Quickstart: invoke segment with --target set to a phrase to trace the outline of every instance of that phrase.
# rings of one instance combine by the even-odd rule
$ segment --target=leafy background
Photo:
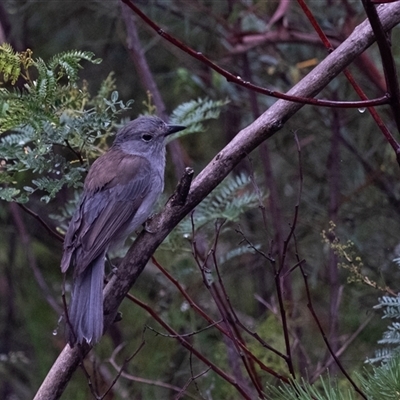
[[[346,371],[363,373],[365,359],[383,356],[377,344],[388,324],[375,304],[399,303],[382,296],[396,293],[400,275],[397,259],[400,253],[398,236],[399,188],[397,160],[366,111],[354,109],[331,109],[306,106],[258,151],[251,153],[226,182],[171,234],[154,256],[209,315],[218,320],[218,308],[204,284],[199,266],[206,252],[214,247],[225,289],[241,321],[270,345],[284,353],[283,333],[276,291],[274,267],[265,256],[277,257],[289,232],[302,183],[295,242],[291,241],[286,256],[288,268],[304,257],[313,306],[334,350],[340,352],[340,360]],[[153,97],[145,90],[127,46],[125,22],[118,1],[53,2],[5,0],[0,6],[0,21],[8,42],[18,52],[33,50],[32,83],[40,77],[40,69],[69,55],[98,60],[102,63],[83,61],[74,87],[74,75],[60,77],[59,86],[49,87],[24,101],[32,107],[26,117],[36,130],[17,129],[1,110],[1,160],[26,154],[20,143],[28,144],[34,131],[48,136],[42,147],[33,148],[40,157],[26,157],[27,169],[18,163],[14,175],[1,171],[3,199],[0,204],[1,243],[0,249],[0,398],[31,398],[64,345],[63,328],[57,322],[62,310],[63,278],[59,270],[61,244],[32,214],[36,214],[54,230],[63,233],[72,210],[89,163],[106,149],[117,126],[141,113],[154,112]],[[141,9],[166,30],[233,73],[258,84],[284,93],[327,55],[298,5],[293,0],[282,19],[269,27],[268,22],[280,3],[276,1],[184,2],[175,0],[138,3]],[[135,21],[147,61],[170,116],[183,120],[190,106],[197,110],[206,104],[216,109],[215,119],[206,118],[206,109],[190,120],[194,133],[180,138],[183,161],[198,173],[240,128],[247,125],[276,100],[240,89],[164,41],[139,20]],[[121,377],[107,398],[174,398],[193,376],[207,369],[173,338],[159,335],[165,331],[141,308],[126,301],[121,308],[124,319],[113,327],[86,362],[87,371],[95,377],[97,391],[104,392],[116,374],[115,364],[121,365],[145,340],[145,345],[126,367],[127,378]],[[149,264],[132,292],[181,334],[193,332],[190,342],[224,370],[231,372],[236,361],[232,357],[230,344],[218,332],[196,315],[174,286],[154,264]],[[307,306],[307,295],[302,275],[297,267],[283,282],[295,370],[301,376],[314,381],[326,369],[345,393],[351,388],[331,358]],[[360,1],[310,1],[313,14],[334,43],[339,43],[365,16]],[[368,60],[358,60],[349,68],[370,98],[380,96],[383,91],[378,49],[373,46],[367,53]],[[238,395],[232,385],[208,371],[180,395],[184,398],[235,399]],[[261,361],[283,375],[288,375],[288,367],[282,359],[247,336],[249,346]],[[324,98],[350,100],[357,98],[347,81],[340,75],[321,94]],[[77,371],[62,398],[86,399],[91,397],[85,373]],[[10,99],[24,93],[24,78],[16,81],[17,92],[3,74],[0,100],[16,110]],[[179,169],[173,157],[168,159],[164,202],[176,187]],[[286,31],[303,35],[302,41],[280,38],[252,44],[257,33]],[[68,133],[74,154],[67,155],[64,148],[50,154],[46,145],[62,142]],[[393,122],[388,108],[379,108],[382,117],[391,129]],[[260,373],[263,387],[276,384],[275,378]],[[12,198],[24,203],[31,213],[14,203]],[[201,249],[192,247],[193,232]],[[214,270],[208,276],[212,281],[219,280]],[[398,28],[391,33],[394,44],[398,37]],[[243,37],[252,45],[242,49]],[[393,46],[394,56],[398,58],[398,46]],[[379,73],[369,75],[372,65]]]

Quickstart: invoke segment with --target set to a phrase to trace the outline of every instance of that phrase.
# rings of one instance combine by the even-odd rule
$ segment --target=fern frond
[[[16,82],[21,72],[21,60],[19,54],[15,52],[11,46],[7,43],[3,43],[0,47],[0,71],[3,75],[4,82],[10,81],[13,86]]]
[[[267,194],[262,192],[256,192],[252,186],[252,178],[244,173],[243,174],[229,176],[208,196],[197,206],[191,216],[184,218],[181,222],[170,234],[163,243],[163,247],[172,251],[176,249],[182,250],[182,242],[192,238],[193,224],[196,231],[208,225],[213,225],[219,219],[223,219],[232,222],[238,221],[240,216],[244,213],[259,206],[260,202],[264,199]],[[246,252],[252,252],[244,247],[239,250],[236,256],[233,252],[230,256],[232,258]],[[229,259],[221,260],[223,263]]]
[[[33,138],[33,129],[26,129],[24,130],[15,130],[14,132],[4,136],[1,138],[0,142],[2,146],[10,146],[14,145],[23,146],[30,142]]]
[[[25,196],[21,195],[21,191],[19,189],[8,187],[4,188],[0,188],[0,199],[10,202],[13,201],[17,201],[23,203],[24,203],[28,201],[28,196]]]
[[[83,59],[94,64],[99,64],[101,61],[101,59],[95,59],[94,53],[87,51],[72,50],[58,54],[53,57],[48,64],[49,69],[54,73],[58,68],[58,72],[57,81],[61,78],[66,75],[70,83],[73,84],[78,80],[78,72],[82,67],[80,63]]]
[[[392,260],[399,268],[400,266],[400,257],[397,257]]]
[[[362,389],[366,396],[370,400],[396,400],[399,398],[400,388],[400,365],[399,352],[395,354],[392,353],[392,357],[383,362],[381,366],[375,368],[370,372],[363,374],[357,374],[358,379],[361,383]]]
[[[221,110],[221,108],[229,102],[228,100],[219,100],[217,101],[206,98],[197,98],[199,99],[187,102],[180,105],[175,109],[170,117],[170,123],[174,124],[178,124],[186,126],[186,129],[172,136],[170,140],[192,133],[204,131],[203,121],[204,122],[211,119],[215,119],[219,117]]]
[[[48,105],[50,104],[55,93],[57,86],[56,78],[52,69],[49,69],[43,60],[39,58],[35,61],[35,65],[38,71],[39,75],[35,86],[35,90],[38,102],[45,103]]]
[[[400,307],[400,297],[392,296],[383,296],[378,299],[378,305],[374,306],[374,308],[382,308],[385,306],[396,306]]]
[[[110,98],[98,95],[92,103],[85,84],[80,88],[77,83],[81,60],[86,60],[93,63],[101,62],[90,52],[70,51],[54,56],[48,63],[40,58],[33,59],[31,50],[16,54],[9,45],[1,47],[0,58],[10,68],[11,62],[19,62],[21,67],[20,76],[25,82],[23,89],[8,90],[0,87],[0,159],[4,160],[2,167],[2,181],[9,186],[2,193],[2,198],[11,201],[25,201],[31,194],[39,191],[45,193],[41,200],[49,202],[64,185],[76,187],[80,185],[82,175],[87,167],[84,160],[99,154],[93,142],[100,137],[106,138],[114,128],[117,116],[129,106],[118,99],[118,92],[108,93]],[[30,185],[25,183],[21,191],[22,183],[17,183],[27,175],[20,175],[24,171],[30,171],[29,177],[33,175]],[[29,68],[35,69],[36,81],[30,80]],[[74,154],[78,157],[79,163],[70,158]],[[111,88],[110,79],[104,87]],[[8,70],[4,67],[3,72]]]
[[[196,209],[195,214],[197,214],[195,217],[196,221],[200,226],[210,221],[214,221],[218,218],[222,218],[231,221],[237,221],[240,215],[250,209],[257,207],[259,204],[260,199],[258,194],[253,190],[249,190],[248,187],[251,183],[251,177],[243,173],[236,176],[230,176],[222,183],[207,197],[202,201]]]
[[[393,322],[388,328],[388,330],[384,332],[383,337],[377,342],[380,344],[395,344],[399,345],[400,343],[400,323]]]
[[[219,264],[223,264],[237,257],[241,256],[245,254],[254,254],[255,250],[254,249],[249,247],[250,246],[240,246],[228,252],[219,258]],[[262,247],[258,245],[254,247],[257,249]]]
[[[385,362],[396,354],[400,353],[400,323],[396,322],[392,322],[382,336],[378,343],[388,345],[383,349],[379,349],[375,351],[375,358],[368,358],[366,362],[370,363]],[[400,319],[400,296],[383,296],[377,300],[379,303],[373,308],[378,309],[383,309],[383,314],[382,319],[386,318],[393,319]]]
[[[375,357],[367,358],[365,362],[366,363],[371,364],[380,363],[384,363],[386,362],[393,357],[394,351],[390,348],[385,347],[379,349],[375,351]]]
[[[303,378],[299,380],[291,380],[290,384],[281,385],[277,387],[272,385],[267,386],[270,395],[268,398],[275,400],[351,400],[356,399],[355,394],[349,389],[340,389],[336,381],[321,377],[312,385]]]
[[[378,299],[379,303],[373,308],[377,309],[382,308],[383,310],[383,317],[381,318],[400,318],[400,297],[396,296],[384,296]]]

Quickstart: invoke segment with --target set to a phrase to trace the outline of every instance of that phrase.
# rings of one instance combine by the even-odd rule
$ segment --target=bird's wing
[[[79,206],[70,224],[64,243],[64,254],[61,267],[64,273],[70,264],[73,252],[75,252],[75,264],[74,276],[82,273],[89,264],[106,250],[111,241],[115,240],[128,226],[141,204],[145,196],[149,193],[152,183],[151,165],[146,159],[136,156],[131,156],[116,149],[108,151],[107,156],[102,156],[93,163],[85,182],[84,193]]]

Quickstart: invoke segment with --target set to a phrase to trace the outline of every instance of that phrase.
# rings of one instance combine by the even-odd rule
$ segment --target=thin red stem
[[[163,30],[162,28],[149,18],[137,7],[129,0],[120,0],[124,3],[141,18],[147,24],[162,37],[183,51],[206,65],[226,78],[228,82],[232,82],[238,85],[261,94],[293,102],[318,106],[337,108],[362,108],[380,105],[388,104],[390,98],[386,95],[372,100],[360,101],[334,101],[319,99],[293,96],[268,89],[243,80],[242,78],[224,69],[201,53],[196,51]]]

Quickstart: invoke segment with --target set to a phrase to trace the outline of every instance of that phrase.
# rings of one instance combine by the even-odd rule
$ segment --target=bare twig
[[[215,326],[219,331],[233,341],[233,338],[230,334],[221,324],[217,324],[212,318],[199,307],[182,287],[178,281],[166,270],[156,261],[153,256],[152,261],[163,274],[176,286],[179,291],[194,310],[204,319],[211,324],[215,324]],[[286,383],[290,382],[286,377],[276,373],[274,370],[268,367],[255,357],[247,348],[244,344],[239,342],[239,345],[242,351],[246,352],[259,366],[263,370],[269,373],[278,379]]]
[[[232,313],[233,308],[226,290],[220,273],[216,256],[217,250],[217,246],[221,231],[224,221],[220,222],[216,220],[215,227],[216,234],[211,253],[214,266],[217,273],[219,286],[216,282],[212,283],[213,292],[217,307],[222,315],[231,334],[234,339],[231,342],[234,348],[236,356],[240,357],[250,379],[260,398],[265,398],[262,388],[262,384],[260,382],[255,369],[253,360],[245,353],[241,352],[240,343],[245,346],[245,342],[235,322],[235,319]],[[238,376],[238,379],[241,379],[241,372]]]
[[[124,372],[124,369],[126,365],[137,353],[143,347],[144,343],[143,341],[139,347],[132,356],[125,360],[122,366],[118,365],[115,359],[116,354],[120,351],[121,347],[120,345],[114,350],[112,355],[110,359],[108,360],[113,367],[118,373],[113,383],[113,385],[120,376],[131,381],[142,383],[159,387],[174,391],[180,393],[184,392],[187,397],[192,399],[199,400],[199,398],[191,394],[186,392],[186,387],[183,388],[163,382],[159,380],[153,380],[140,377]]]
[[[215,364],[196,349],[194,348],[192,344],[185,339],[177,332],[164,321],[159,316],[152,308],[143,302],[132,295],[128,294],[127,298],[145,310],[165,329],[172,335],[187,349],[191,352],[205,364],[209,367],[222,378],[228,382],[246,399],[251,400],[251,398],[235,380],[224,371]]]
[[[76,156],[82,166],[84,163],[84,159],[82,157],[81,153],[75,150],[71,145],[68,140],[65,140],[66,146],[72,153]]]
[[[179,334],[180,337],[190,337],[196,335],[209,329],[222,322],[222,320],[218,320],[220,321],[217,321],[213,324],[211,324],[203,328],[199,329],[198,330],[183,334]],[[176,338],[178,336],[167,334],[162,333],[156,330],[150,326],[148,325],[146,325],[146,329],[148,329],[154,332],[158,335],[160,336],[172,338]]]
[[[116,350],[115,348],[110,359],[110,362],[118,372],[117,374],[111,383],[109,387],[102,396],[102,398],[106,398],[104,397],[110,392],[124,372],[124,370],[128,364],[140,351],[144,346],[145,345],[145,341],[144,338],[138,347],[133,354],[125,359],[122,365],[118,368],[115,367],[116,364],[115,359],[116,354],[118,353],[123,346],[123,344],[119,346],[117,346]]]
[[[57,232],[52,229],[41,217],[41,216],[36,213],[27,207],[23,204],[19,203],[15,203],[20,207],[26,212],[32,216],[40,222],[42,226],[46,229],[49,234],[54,237],[61,242],[65,241],[64,240],[64,237]]]
[[[175,206],[182,206],[185,202],[187,198],[190,188],[191,182],[193,178],[194,172],[192,168],[186,167],[183,175],[178,183],[178,184],[173,195],[171,196],[170,201],[171,199],[171,204]]]
[[[205,239],[200,235],[195,236],[195,228],[193,218],[192,219],[192,253],[202,275],[204,284],[211,296],[224,322],[224,329],[229,333],[223,339],[225,343],[228,356],[228,361],[236,381],[240,383],[253,397],[255,393],[251,393],[252,389],[244,378],[240,367],[239,360],[241,360],[252,380],[253,378],[249,372],[249,367],[247,357],[247,352],[240,352],[240,345],[244,346],[244,342],[240,340],[240,338],[230,322],[231,318],[220,293],[217,285],[216,285],[212,276],[212,259],[215,263],[215,254],[220,232],[224,222],[216,221],[216,234],[212,248],[209,250]],[[257,384],[256,386],[259,396],[263,395]]]
[[[256,253],[260,255],[265,259],[272,263],[275,263],[275,259],[271,257],[254,245],[246,236],[241,229],[241,227],[240,226],[235,229],[235,232],[241,235],[242,239],[241,243],[242,241],[246,242],[251,249]]]
[[[192,374],[191,378],[188,381],[182,388],[181,392],[173,399],[175,400],[179,400],[184,394],[187,396],[190,394],[185,393],[187,389],[192,382],[196,382],[198,378],[199,378],[208,373],[208,372],[211,368],[209,366],[208,368],[201,372],[196,375],[193,375],[193,371],[191,369]]]
[[[38,267],[36,258],[33,252],[31,240],[30,236],[27,230],[20,211],[16,204],[21,205],[12,201],[9,205],[10,212],[13,218],[22,244],[24,248],[24,252],[27,258],[28,264],[32,271],[36,281],[44,297],[48,303],[58,315],[62,313],[62,309],[52,294],[50,289],[39,267]]]
[[[340,195],[340,128],[341,130],[339,115],[336,109],[333,113],[331,144],[327,162],[327,170],[329,190],[329,211],[328,209],[329,220],[335,223],[338,218]],[[330,297],[329,322],[330,326],[329,331],[329,335],[334,351],[337,351],[339,345],[338,340],[339,318],[338,311],[340,303],[340,288],[338,268],[338,258],[331,248],[329,252],[328,274]]]
[[[350,336],[342,345],[336,352],[336,357],[340,357],[347,349],[350,345],[358,336],[370,322],[374,316],[372,313]],[[329,360],[314,372],[309,381],[312,383],[316,381],[321,374],[329,368],[329,366],[336,360],[332,357],[330,357]]]
[[[359,388],[344,368],[341,363],[337,356],[333,350],[327,337],[317,315],[313,307],[310,291],[308,283],[308,278],[302,266],[300,264],[300,269],[302,273],[303,278],[306,290],[307,300],[307,306],[309,309],[313,318],[317,325],[323,339],[332,357],[335,361],[341,371],[357,393],[364,399],[367,400],[367,398],[363,392]]]
[[[297,147],[299,162],[298,160],[299,168],[299,185],[297,202],[294,209],[294,214],[289,233],[284,241],[282,252],[280,256],[280,264],[278,268],[275,267],[275,282],[278,301],[284,337],[286,352],[286,361],[290,372],[293,377],[295,376],[290,340],[289,335],[289,330],[286,311],[284,303],[284,293],[282,285],[283,278],[285,280],[286,266],[286,260],[288,253],[288,247],[290,242],[293,237],[297,225],[298,217],[303,185],[303,176],[300,145],[296,134],[294,135]]]
[[[217,273],[218,279],[219,287],[222,292],[226,305],[221,299],[220,303],[224,305],[224,310],[227,317],[227,321],[232,327],[235,336],[240,343],[245,344],[241,334],[238,328],[243,326],[242,324],[238,324],[239,319],[233,307],[226,289],[224,284],[222,278],[218,265],[216,258],[216,247],[213,252],[213,256],[214,266]],[[250,378],[253,384],[257,391],[260,398],[265,398],[262,388],[262,385],[255,369],[253,360],[250,358],[242,356],[243,363]],[[237,348],[238,353],[240,354],[240,345]]]

